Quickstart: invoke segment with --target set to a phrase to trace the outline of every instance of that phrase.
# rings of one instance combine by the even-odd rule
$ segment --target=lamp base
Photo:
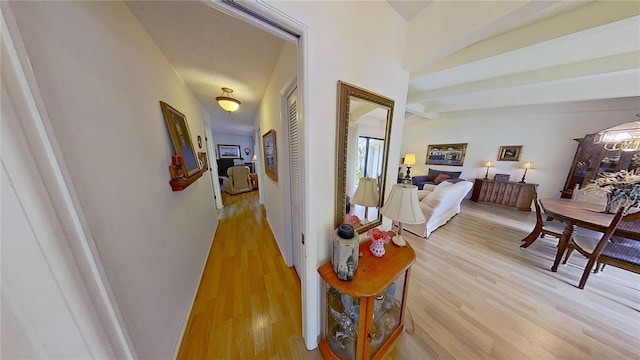
[[[523,176],[520,182],[518,182],[523,184],[525,183],[525,179],[526,175],[528,169],[525,169]]]
[[[407,242],[403,239],[402,235],[397,235],[392,238],[392,242],[396,245],[402,247],[406,246]]]
[[[411,178],[410,174],[411,168],[411,166],[407,166],[407,171],[406,175],[404,179],[406,180],[410,180]]]

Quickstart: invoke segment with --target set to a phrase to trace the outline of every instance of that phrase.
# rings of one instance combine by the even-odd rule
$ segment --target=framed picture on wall
[[[163,101],[160,101],[161,108],[174,149],[175,154],[182,157],[183,161],[184,169],[186,172],[186,176],[192,175],[200,170],[195,150],[193,146],[187,121],[185,115],[184,115]]]
[[[224,158],[237,159],[241,158],[241,154],[240,145],[219,145],[221,144],[217,145],[218,149],[219,158]]]
[[[517,145],[519,146],[500,146],[498,157],[497,161],[519,161],[521,152],[523,147],[522,145]]]
[[[425,164],[439,165],[462,166],[466,152],[467,143],[460,143],[456,144],[443,144],[429,145],[427,151],[427,155]]]
[[[277,162],[276,139],[276,135],[275,130],[272,129],[263,135],[263,145],[264,163],[265,173],[275,181],[277,181]]]

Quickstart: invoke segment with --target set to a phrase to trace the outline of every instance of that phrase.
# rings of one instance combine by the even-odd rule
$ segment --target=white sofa
[[[421,191],[418,192],[418,197],[420,201],[420,206],[427,220],[423,223],[419,224],[404,224],[404,230],[408,231],[424,238],[428,238],[431,233],[439,227],[443,225],[455,215],[460,212],[460,206],[461,202],[473,187],[473,183],[466,181],[462,181],[455,183],[444,181],[433,188],[433,190]]]

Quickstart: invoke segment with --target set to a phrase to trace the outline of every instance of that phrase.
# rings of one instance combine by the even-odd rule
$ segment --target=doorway
[[[306,119],[305,104],[305,71],[307,62],[306,45],[306,27],[292,18],[287,17],[263,3],[223,1],[207,4],[249,24],[282,38],[296,45],[296,60],[297,66],[295,80],[296,97],[295,102],[297,114],[297,177],[292,178],[290,173],[279,174],[279,184],[269,184],[270,179],[264,176],[262,160],[262,136],[260,132],[255,140],[257,147],[256,152],[258,156],[258,179],[260,190],[260,201],[269,212],[269,206],[274,206],[272,189],[279,192],[279,198],[275,200],[275,205],[290,207],[284,211],[289,218],[286,222],[286,236],[288,244],[279,244],[283,253],[289,252],[289,266],[294,266],[300,278],[302,306],[302,335],[308,349],[316,348],[317,344],[317,311],[311,311],[320,295],[319,290],[313,286],[308,286],[309,280],[306,275],[311,271],[308,267],[308,263],[315,263],[318,254],[305,254],[304,236],[306,225],[304,220],[307,215],[305,196],[305,175],[308,170],[304,164],[305,155],[304,151],[305,135],[304,119]],[[253,127],[263,133],[277,126],[283,135],[288,134],[289,130],[287,122],[275,124],[256,122]],[[280,143],[282,154],[277,155],[289,165],[291,153],[289,140],[285,135],[286,143]],[[281,114],[287,114],[286,107],[280,106]],[[290,172],[289,166],[282,166],[280,170]],[[293,240],[298,244],[293,247]],[[285,93],[286,98],[291,93]],[[292,205],[291,200],[297,204]]]

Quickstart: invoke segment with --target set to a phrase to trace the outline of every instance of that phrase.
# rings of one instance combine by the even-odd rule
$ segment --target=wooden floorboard
[[[405,237],[417,253],[410,280],[405,331],[388,359],[640,359],[640,275],[610,267],[590,277],[584,290],[577,288],[585,260],[577,253],[555,273],[550,271],[557,243],[554,238],[541,238],[527,249],[519,248],[520,242],[534,226],[535,214],[464,200],[461,213],[426,239],[405,232]],[[223,197],[226,207],[219,213],[220,221],[178,358],[183,359],[320,359],[319,350],[306,351],[301,334],[300,284],[294,269],[286,267],[276,245],[255,192]]]

